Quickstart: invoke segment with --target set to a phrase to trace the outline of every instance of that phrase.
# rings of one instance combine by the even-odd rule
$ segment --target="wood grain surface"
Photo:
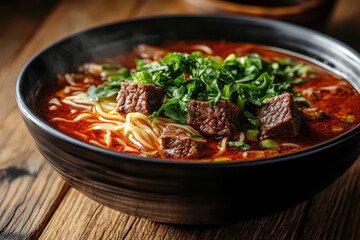
[[[21,18],[11,17],[12,21],[8,25],[0,20],[0,75],[0,222],[0,239],[152,239],[360,239],[360,165],[359,161],[342,177],[325,191],[306,202],[288,210],[264,217],[225,226],[191,227],[183,227],[158,223],[124,214],[110,209],[91,200],[63,182],[57,174],[46,162],[37,150],[23,123],[16,105],[14,90],[17,77],[24,64],[38,51],[57,40],[72,33],[94,26],[127,18],[155,15],[197,12],[180,0],[136,0],[132,1],[120,0],[106,0],[102,1],[92,0],[62,0],[47,7],[47,12],[41,10],[36,14],[31,14]],[[354,23],[359,23],[360,8],[349,8],[351,0],[339,1],[327,31],[336,37],[343,32],[348,32],[343,40],[356,47],[360,41],[358,25],[353,25],[345,31],[343,25],[351,20],[343,15],[350,12]],[[0,3],[0,13],[7,11],[8,7],[3,7]],[[23,29],[20,34],[14,29]]]

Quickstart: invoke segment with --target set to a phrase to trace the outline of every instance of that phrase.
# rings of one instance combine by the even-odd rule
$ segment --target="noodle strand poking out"
[[[219,152],[215,154],[215,157],[217,157],[221,155],[226,152],[226,149],[228,141],[228,137],[224,137],[221,141],[219,145]]]

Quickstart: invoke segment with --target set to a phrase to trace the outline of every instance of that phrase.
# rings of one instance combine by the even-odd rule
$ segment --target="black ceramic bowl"
[[[94,200],[119,211],[157,221],[178,224],[220,224],[233,222],[247,218],[266,214],[293,206],[321,191],[345,172],[360,155],[360,126],[326,143],[299,152],[270,158],[247,161],[216,163],[173,161],[134,156],[108,150],[74,139],[53,128],[41,119],[35,110],[35,102],[39,89],[44,84],[55,85],[57,74],[62,74],[87,61],[106,57],[116,52],[127,50],[140,43],[158,44],[166,40],[193,39],[214,40],[223,40],[253,43],[282,48],[301,54],[326,65],[328,69],[342,75],[358,90],[360,89],[360,56],[349,47],[331,38],[304,28],[275,21],[247,17],[229,16],[169,16],[146,18],[124,21],[84,31],[66,38],[45,49],[28,62],[19,76],[16,90],[17,100],[25,122],[41,153],[63,178],[72,186]]]

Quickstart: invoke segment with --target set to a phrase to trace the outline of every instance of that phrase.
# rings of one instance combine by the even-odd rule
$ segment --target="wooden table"
[[[46,162],[37,150],[23,123],[16,105],[14,93],[16,79],[24,64],[39,50],[59,39],[72,33],[94,26],[128,18],[152,15],[197,12],[186,7],[182,1],[158,0],[108,0],[104,1],[66,0],[55,2],[40,0],[34,2],[19,0],[14,4],[0,3],[0,160],[0,239],[360,239],[360,165],[359,161],[342,177],[326,190],[309,200],[291,209],[268,216],[225,226],[209,227],[183,227],[161,224],[114,211],[91,200],[67,185]],[[340,0],[326,30],[330,34],[347,42],[360,51],[360,1]]]

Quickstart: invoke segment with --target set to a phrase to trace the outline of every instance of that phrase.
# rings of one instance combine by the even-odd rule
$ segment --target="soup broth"
[[[159,46],[140,45],[127,54],[113,58],[112,62],[83,64],[77,71],[60,76],[56,88],[51,91],[43,91],[37,103],[38,112],[51,126],[72,137],[91,144],[124,153],[156,158],[197,161],[212,161],[216,162],[254,159],[290,153],[311,147],[343,134],[358,125],[360,120],[360,94],[346,81],[321,67],[305,60],[264,46],[229,42],[193,41],[180,41]],[[182,71],[173,82],[164,82],[169,66],[170,62],[176,71]],[[289,105],[287,110],[277,118],[285,118],[280,121],[267,111],[273,111],[281,98],[285,100],[279,106],[278,112]],[[169,57],[170,52],[188,53],[181,56],[184,62]],[[263,95],[259,95],[268,79],[274,87],[268,86]],[[265,66],[272,69],[257,73],[256,68]],[[187,61],[200,69],[187,67]],[[246,62],[253,62],[255,67],[248,66]],[[144,81],[148,78],[154,86]],[[138,91],[138,96],[128,96]],[[214,62],[204,64],[209,59]],[[142,99],[149,102],[138,103]],[[220,89],[217,95],[216,88]]]

